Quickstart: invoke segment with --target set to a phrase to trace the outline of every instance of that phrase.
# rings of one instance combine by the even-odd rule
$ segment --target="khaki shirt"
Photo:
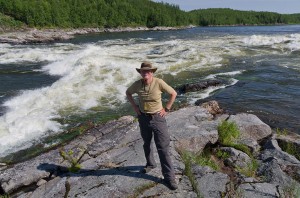
[[[140,109],[143,113],[154,113],[158,112],[163,109],[163,107],[161,97],[162,92],[165,92],[170,94],[174,92],[175,90],[161,79],[153,77],[153,81],[148,85],[146,85],[143,81],[143,79],[136,81],[127,89],[127,92],[131,94],[137,93],[138,94]]]

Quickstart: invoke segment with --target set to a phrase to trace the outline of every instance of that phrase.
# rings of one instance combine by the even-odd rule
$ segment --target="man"
[[[140,128],[142,138],[144,142],[143,146],[146,160],[146,165],[142,172],[146,173],[157,166],[155,160],[154,161],[153,149],[151,145],[152,138],[154,135],[154,139],[160,160],[163,175],[165,184],[171,189],[174,190],[178,188],[176,183],[174,170],[170,156],[169,151],[170,136],[168,132],[168,129],[165,117],[170,110],[174,102],[177,95],[176,91],[162,80],[163,79],[155,78],[153,75],[157,68],[152,66],[152,64],[148,62],[143,62],[140,68],[135,68],[140,74],[142,78],[131,85],[126,92],[127,97],[138,117]],[[170,97],[164,109],[161,98],[162,91],[168,93]],[[139,101],[139,105],[136,104],[132,96],[134,93],[138,94]]]

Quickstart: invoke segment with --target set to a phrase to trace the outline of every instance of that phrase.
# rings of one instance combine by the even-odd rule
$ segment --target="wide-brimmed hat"
[[[136,68],[136,69],[140,74],[141,70],[145,70],[143,71],[147,70],[151,70],[153,73],[156,72],[157,68],[153,66],[152,65],[150,62],[144,62],[142,63],[140,68]]]

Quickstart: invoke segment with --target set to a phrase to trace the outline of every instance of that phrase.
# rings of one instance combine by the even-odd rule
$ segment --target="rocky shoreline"
[[[191,28],[195,26],[181,27],[160,27],[155,27],[151,28],[145,27],[131,27],[109,28],[93,28],[71,29],[47,29],[39,30],[34,28],[32,29],[29,28],[22,31],[9,32],[0,34],[0,43],[20,44],[35,43],[39,43],[52,42],[72,39],[77,35],[89,34],[93,33],[114,32],[121,32],[144,31],[161,31],[174,30]]]
[[[282,150],[288,145],[292,146],[299,153],[300,137],[295,134],[291,135],[275,132],[255,115],[242,113],[235,115],[228,115],[213,101],[197,106],[189,106],[170,113],[167,117],[168,124],[171,135],[171,152],[179,188],[174,191],[169,190],[161,180],[161,170],[157,168],[147,174],[139,173],[145,163],[138,123],[134,117],[128,116],[96,126],[62,147],[47,152],[27,161],[10,166],[1,163],[0,170],[0,194],[12,197],[122,197],[240,197],[297,197],[300,193],[300,161],[295,157]],[[237,142],[246,146],[251,152],[250,154],[233,147],[221,145],[217,127],[225,121],[236,123],[241,135]],[[225,158],[217,158],[212,155],[212,160],[217,161],[220,169],[216,170],[208,166],[202,166],[195,162],[187,163],[182,154],[186,152],[197,154],[209,148],[227,153]],[[241,170],[249,168],[254,159],[257,163],[257,169],[250,175]],[[77,172],[70,171],[70,162],[74,158],[80,166]],[[66,157],[61,156],[62,152],[73,151]],[[157,152],[154,156],[159,163]]]

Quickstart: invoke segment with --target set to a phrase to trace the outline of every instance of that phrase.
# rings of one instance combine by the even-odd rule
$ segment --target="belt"
[[[146,113],[140,112],[143,114],[147,116],[151,116],[156,115],[160,113],[160,110],[159,112],[151,113]]]

